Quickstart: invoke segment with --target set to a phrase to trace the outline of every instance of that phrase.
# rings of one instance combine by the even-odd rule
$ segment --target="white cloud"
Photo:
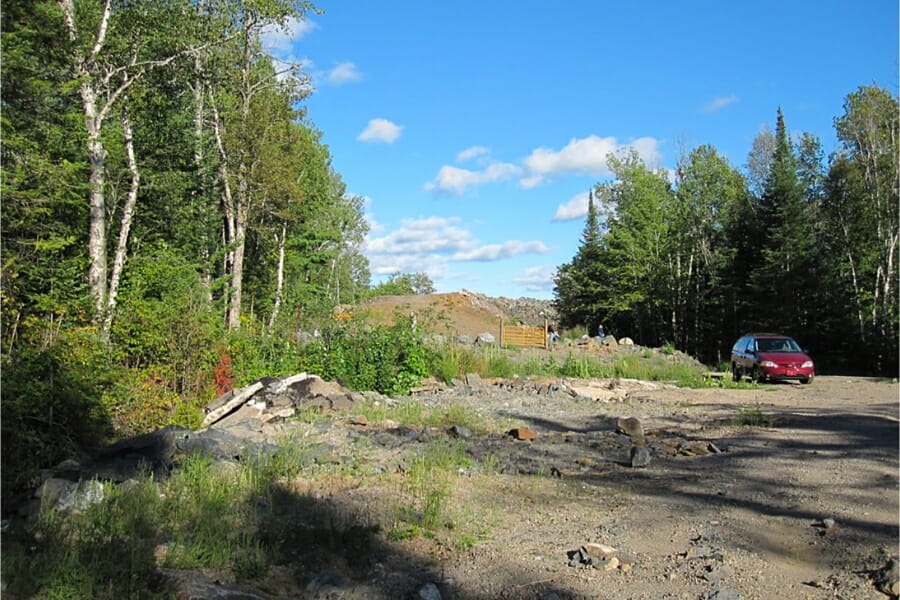
[[[491,244],[465,251],[458,252],[451,258],[461,261],[494,261],[507,258],[511,258],[523,254],[534,253],[543,254],[549,251],[547,247],[543,242],[537,241],[532,241],[526,242],[515,240],[511,240],[500,244]]]
[[[651,169],[654,169],[661,165],[662,160],[659,148],[659,141],[651,137],[642,137],[634,140],[623,147],[627,148],[634,149],[647,167]]]
[[[455,263],[500,261],[524,254],[543,254],[549,251],[543,242],[514,240],[496,244],[480,244],[468,229],[464,227],[458,217],[424,217],[403,220],[398,228],[383,235],[373,236],[371,230],[361,250],[369,260],[370,271],[375,277],[399,273],[425,272],[432,280],[445,279],[453,276],[451,266]]]
[[[519,186],[527,189],[537,187],[556,177],[570,174],[600,176],[612,176],[607,159],[610,154],[616,154],[627,149],[633,149],[649,168],[655,168],[660,162],[659,141],[651,137],[640,137],[626,144],[619,144],[615,138],[592,135],[584,138],[572,138],[566,146],[559,150],[539,146],[518,165],[496,162],[479,171],[446,165],[441,167],[434,181],[425,186],[426,190],[461,195],[469,188],[487,183],[506,180],[519,176]],[[478,145],[460,152],[457,156],[458,163],[485,154],[488,150]]]
[[[579,219],[587,215],[588,210],[589,192],[584,192],[578,194],[565,203],[558,206],[552,220],[555,221],[565,221]]]
[[[431,253],[445,253],[449,254],[474,247],[475,243],[470,232],[457,226],[459,219],[453,218],[430,217],[417,219],[404,219],[401,223],[401,227],[382,237],[366,239],[365,252],[380,255],[427,255]]]
[[[367,142],[380,142],[391,143],[395,141],[399,136],[403,127],[383,118],[377,118],[369,121],[368,125],[356,139]]]
[[[586,138],[578,139],[573,138],[565,147],[558,151],[543,147],[537,148],[523,161],[532,178],[569,173],[588,175],[610,175],[606,157],[618,149],[615,137],[602,138],[592,135]]]
[[[473,146],[461,152],[457,155],[456,160],[458,162],[465,162],[472,159],[489,154],[490,150],[488,148],[481,146]]]
[[[286,60],[294,55],[294,44],[318,26],[311,20],[291,18],[284,27],[278,26],[270,26],[263,29],[261,36],[261,42],[264,49],[282,59]]]
[[[467,188],[493,182],[510,180],[521,172],[521,168],[509,163],[493,163],[482,170],[476,171],[448,165],[442,166],[433,182],[426,184],[425,190],[458,195],[462,195]]]
[[[342,62],[335,66],[326,76],[326,81],[330,84],[335,86],[362,80],[362,75],[358,70],[356,66],[353,62]]]
[[[553,279],[556,274],[557,267],[553,266],[538,266],[529,268],[513,278],[513,283],[523,286],[527,290],[531,292],[537,292],[552,291],[554,283]]]
[[[731,95],[727,96],[722,96],[716,97],[705,105],[702,109],[702,112],[708,114],[716,112],[726,107],[739,101],[739,98],[735,95]]]

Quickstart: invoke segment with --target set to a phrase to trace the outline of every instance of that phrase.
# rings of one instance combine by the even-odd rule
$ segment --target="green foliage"
[[[205,377],[214,358],[212,349],[222,330],[211,310],[207,290],[201,284],[197,274],[197,268],[181,257],[180,253],[161,244],[132,260],[127,275],[123,280],[117,315],[110,333],[110,338],[125,365],[133,367],[151,367],[172,382],[173,391],[196,395],[202,391],[206,384]]]
[[[589,194],[588,211],[585,225],[581,238],[581,245],[572,261],[559,267],[554,278],[554,295],[555,305],[559,315],[559,325],[564,328],[570,328],[581,325],[586,325],[595,331],[602,319],[598,303],[601,295],[601,287],[605,277],[600,258],[602,254],[602,240],[598,210],[594,201],[593,190]]]
[[[423,378],[429,375],[430,352],[419,334],[405,320],[399,320],[392,326],[379,325],[371,326],[355,322],[338,325],[323,334],[322,339],[304,347],[302,363],[305,370],[317,373],[325,379],[341,381],[353,390],[374,390],[387,395],[397,395],[408,394],[410,389],[420,383]]]
[[[396,273],[389,276],[387,280],[373,287],[369,292],[368,296],[412,295],[423,294],[433,294],[435,290],[433,283],[429,276],[423,272],[417,273]]]
[[[269,566],[282,560],[281,547],[274,541],[288,539],[292,533],[290,520],[274,506],[274,499],[280,492],[279,480],[299,474],[304,458],[302,446],[286,444],[272,456],[247,457],[236,469],[216,468],[208,457],[200,454],[186,456],[170,478],[158,484],[148,475],[130,486],[105,486],[105,500],[82,512],[63,517],[50,509],[44,510],[34,532],[34,548],[3,549],[3,578],[12,594],[22,597],[94,599],[115,599],[125,597],[169,597],[159,586],[155,550],[164,541],[164,565],[170,568],[230,571],[236,580],[255,579],[265,574]]]
[[[750,427],[767,427],[771,426],[772,422],[771,416],[764,413],[758,404],[751,407],[739,407],[737,416],[734,421],[736,425]]]
[[[414,460],[410,467],[406,483],[406,490],[412,498],[412,505],[400,508],[401,518],[408,524],[429,531],[453,525],[446,513],[446,501],[451,493],[451,479],[459,468],[471,466],[472,462],[462,444],[437,441],[429,444]]]
[[[226,351],[231,358],[236,387],[243,386],[262,377],[280,377],[301,372],[304,359],[304,351],[294,337],[287,335],[275,335],[245,327],[239,330],[229,332],[225,337]],[[320,374],[319,370],[308,370]]]
[[[444,344],[432,350],[432,364],[431,371],[439,380],[449,383],[454,379],[462,379],[469,373],[482,373],[488,371],[485,366],[485,360],[483,355],[479,350],[457,344]]]
[[[105,345],[92,329],[65,330],[47,349],[27,348],[3,362],[2,427],[3,444],[2,463],[3,491],[20,490],[39,469],[101,445],[111,432],[111,419],[103,400],[104,389],[116,379],[117,374],[110,364]]]

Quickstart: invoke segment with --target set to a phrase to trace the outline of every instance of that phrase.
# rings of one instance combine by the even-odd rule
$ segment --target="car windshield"
[[[802,351],[798,344],[792,338],[770,338],[766,339],[760,339],[756,341],[760,352],[802,352]]]

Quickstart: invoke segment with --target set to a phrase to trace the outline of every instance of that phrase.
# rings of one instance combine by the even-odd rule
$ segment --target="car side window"
[[[756,350],[756,340],[753,338],[749,338],[746,350],[748,352],[755,352]]]

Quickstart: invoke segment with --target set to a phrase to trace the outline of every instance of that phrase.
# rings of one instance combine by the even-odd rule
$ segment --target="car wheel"
[[[803,384],[807,384],[811,383],[813,378],[811,377],[807,378],[804,378],[800,379],[800,383]]]
[[[758,366],[754,366],[751,372],[751,378],[754,382],[761,383],[764,381],[764,377]]]
[[[732,364],[732,378],[734,382],[740,382],[741,380],[741,374],[736,364]]]

